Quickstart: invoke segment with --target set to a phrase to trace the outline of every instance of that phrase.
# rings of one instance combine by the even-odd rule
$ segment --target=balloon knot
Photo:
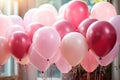
[[[100,60],[102,60],[101,56],[99,59]]]
[[[19,59],[20,62],[22,59]]]
[[[57,66],[55,65],[57,64],[53,63],[54,66]]]
[[[47,61],[50,61],[48,58]]]
[[[44,72],[45,71],[42,71],[42,75]]]

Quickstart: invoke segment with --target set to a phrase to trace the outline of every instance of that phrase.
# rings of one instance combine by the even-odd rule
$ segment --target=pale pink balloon
[[[59,10],[57,20],[62,19],[64,19],[64,15],[65,9],[68,5],[69,4],[65,4],[61,6]]]
[[[8,16],[2,15],[0,15],[0,36],[5,36],[5,34],[9,27],[13,24],[11,20]]]
[[[116,31],[117,35],[117,40],[120,44],[120,15],[116,15],[118,16],[115,16],[108,21],[112,24]]]
[[[28,54],[27,56],[21,59],[21,61],[15,57],[13,56],[16,62],[17,62],[23,65],[26,65],[30,63]]]
[[[103,56],[101,60],[100,61],[98,56],[97,58],[98,60],[100,65],[105,66],[106,66],[113,62],[114,59],[118,56],[119,52],[119,43],[117,41],[115,45],[113,48],[109,53],[109,54],[104,57]]]
[[[35,22],[39,22],[43,25],[50,26],[55,22],[57,18],[54,14],[54,13],[47,9],[40,9],[36,12],[35,13],[32,18],[32,21]]]
[[[59,15],[64,15],[65,9],[68,5],[68,3],[65,3],[67,4],[63,4],[60,8],[59,11]]]
[[[93,53],[90,49],[89,52],[88,52],[86,57],[84,58],[80,64],[81,64],[81,65],[85,70],[85,71],[89,72],[93,72],[98,66],[99,64],[95,55],[94,52]]]
[[[54,29],[50,27],[43,27],[39,29],[35,32],[35,33],[33,37],[33,45],[35,48],[39,53],[37,53],[47,59],[51,59],[56,53],[55,53],[60,45],[60,41],[61,43],[60,38],[60,37],[57,31]]]
[[[4,37],[0,37],[0,66],[4,65],[10,57],[11,56],[8,45],[7,41]]]
[[[65,59],[65,58],[61,55],[58,61],[55,63],[57,67],[60,71],[62,73],[68,73],[72,68],[72,67]]]
[[[11,25],[6,32],[5,35],[5,36],[8,40],[12,34],[17,31],[23,31],[24,32],[25,31],[23,27],[19,25]]]
[[[91,11],[91,17],[94,18],[95,18],[99,20],[104,20],[108,21],[109,20],[113,17],[117,15],[116,9],[115,8],[111,3],[107,2],[98,2],[100,3],[96,3],[93,7]]]
[[[45,72],[48,68],[50,65],[48,61],[41,56],[39,54],[35,49],[31,46],[29,53],[29,57],[31,64],[32,64],[39,70],[43,72]]]
[[[63,37],[61,44],[61,52],[64,57],[68,62],[72,67],[73,65],[73,67],[77,65],[83,60],[86,55],[88,50],[88,46],[85,39],[82,35],[82,34],[76,32],[72,32],[70,33],[69,33]]]
[[[24,24],[26,28],[27,26],[28,25],[32,22],[32,18],[34,14],[38,9],[36,8],[31,8],[33,9],[29,9],[25,14],[23,20],[24,18]]]
[[[24,24],[23,20],[20,16],[16,15],[11,15],[9,16],[15,26],[16,24],[22,26],[24,29]]]
[[[51,4],[49,4],[45,3],[47,4],[43,4],[38,8],[41,9],[47,9],[54,14],[55,17],[59,16],[58,15],[56,8]]]

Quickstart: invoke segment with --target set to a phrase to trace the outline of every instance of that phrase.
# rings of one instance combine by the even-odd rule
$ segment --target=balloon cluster
[[[116,14],[116,11],[113,5],[107,2],[100,2],[94,5],[90,14],[87,4],[81,1],[75,0],[73,1],[67,2],[69,3],[62,5],[58,13],[55,7],[50,4],[44,4],[42,5],[38,8],[34,8],[27,11],[23,19],[21,17],[13,15],[9,16],[6,16],[2,14],[0,14],[0,24],[1,22],[0,29],[0,37],[0,50],[0,65],[6,64],[5,63],[10,56],[10,52],[11,53],[15,60],[21,64],[27,64],[31,63],[41,71],[45,72],[51,64],[55,64],[59,69],[62,73],[66,73],[70,71],[72,67],[74,67],[79,64],[88,72],[91,72],[95,70],[99,64],[103,66],[106,66],[112,62],[118,54],[120,39],[120,26],[119,24],[120,20],[120,16]]]

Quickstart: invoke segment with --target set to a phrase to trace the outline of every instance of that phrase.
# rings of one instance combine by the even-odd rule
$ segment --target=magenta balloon
[[[54,28],[55,26],[55,28],[58,32],[61,38],[62,39],[66,34],[71,32],[75,32],[75,26],[70,22],[66,20],[63,19],[61,20],[56,21],[53,25]]]
[[[37,8],[33,8],[29,10],[25,13],[24,18],[24,23],[25,27],[28,25],[32,22],[32,18],[34,14],[38,9]]]
[[[86,36],[87,30],[92,23],[96,21],[97,21],[97,19],[89,18],[88,18],[84,20],[79,24],[78,30],[85,38]]]
[[[104,21],[97,21],[95,22],[91,25],[90,26],[87,31],[86,37],[89,47],[94,51],[97,56],[102,57],[106,56],[112,49],[114,46],[116,42],[117,38],[116,31],[112,25],[113,24],[108,23],[110,22]]]
[[[60,37],[57,31],[54,29],[50,27],[45,27],[38,29],[35,33],[33,37],[33,45],[37,51],[38,51],[40,55],[47,59],[49,59],[53,57],[56,53],[55,53],[60,45]]]
[[[83,68],[88,72],[92,72],[96,69],[99,64],[97,60],[97,58],[94,53],[94,51],[93,53],[90,49],[87,55],[82,61],[81,63],[80,63]]]
[[[117,15],[116,9],[115,8],[111,3],[107,2],[98,2],[100,3],[96,3],[93,7],[91,11],[91,17],[94,18],[98,19],[99,20],[104,20],[108,21],[109,20],[113,17]],[[104,9],[103,7],[104,5]]]
[[[117,33],[117,39],[120,44],[120,15],[119,15],[117,16],[116,16],[110,19],[109,22],[112,24],[115,29]]]
[[[33,47],[32,45],[29,52],[29,57],[31,64],[32,64],[39,70],[43,72],[45,72],[48,68],[50,65],[48,61],[41,56],[39,54]]]
[[[73,1],[69,2],[69,3],[66,8],[65,11],[64,15],[65,19],[66,19],[74,24],[76,27],[77,28],[80,23],[85,19],[89,17],[89,12],[87,4],[84,3],[84,2],[76,0],[77,1]]]
[[[68,73],[72,68],[72,67],[65,59],[65,58],[61,55],[58,61],[55,63],[57,67],[60,71],[62,73]]]
[[[34,33],[40,28],[44,26],[38,22],[33,22],[29,24],[26,28],[26,30],[25,30],[28,36],[31,40],[32,41]]]
[[[24,24],[23,19],[19,16],[15,15],[11,15],[9,16],[15,26],[17,24],[23,27],[24,29]]]
[[[109,54],[103,57],[102,56],[102,60],[99,60],[99,57],[97,58],[99,61],[99,64],[103,66],[106,66],[113,62],[114,59],[118,56],[119,52],[119,43],[117,41],[114,47],[109,53]]]
[[[19,31],[15,32],[11,35],[9,41],[8,39],[9,44],[8,42],[10,50],[13,55],[14,56],[20,60],[28,55],[28,51],[31,44],[30,40],[27,35],[23,32]]]

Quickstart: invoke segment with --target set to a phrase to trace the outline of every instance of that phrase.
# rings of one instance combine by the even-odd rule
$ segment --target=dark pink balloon
[[[105,66],[106,66],[113,62],[114,59],[118,56],[119,52],[119,43],[117,41],[114,47],[109,53],[109,54],[101,58],[103,59],[99,60],[99,57],[97,58],[99,62],[100,65]]]
[[[92,17],[92,19],[88,18],[84,20],[80,23],[80,24],[78,28],[78,31],[85,37],[86,37],[86,33],[88,28],[93,22],[97,21],[97,19],[93,19]]]
[[[64,15],[65,19],[66,19],[74,24],[76,27],[77,28],[80,23],[85,19],[89,17],[89,12],[87,4],[83,3],[85,2],[79,1],[73,1],[69,2],[69,3],[67,7],[66,7]]]
[[[29,47],[30,47],[30,40],[26,34],[22,32],[18,32],[20,31],[13,33],[10,38],[9,40],[9,44],[10,50],[13,55],[20,60],[26,56],[27,56]]]
[[[63,20],[60,20],[54,23],[53,26],[54,28],[55,26],[55,28],[58,32],[60,35],[61,39],[68,33],[76,31],[75,30],[75,26],[70,22],[66,20],[62,19]]]
[[[86,37],[89,47],[95,52],[97,56],[102,57],[108,54],[114,46],[116,42],[117,36],[116,37],[116,32],[113,26],[109,22],[105,21],[97,21],[91,25],[90,26],[87,31]]]
[[[32,41],[33,36],[36,31],[40,28],[44,26],[38,22],[33,22],[26,27],[26,32],[28,36],[31,40]]]

